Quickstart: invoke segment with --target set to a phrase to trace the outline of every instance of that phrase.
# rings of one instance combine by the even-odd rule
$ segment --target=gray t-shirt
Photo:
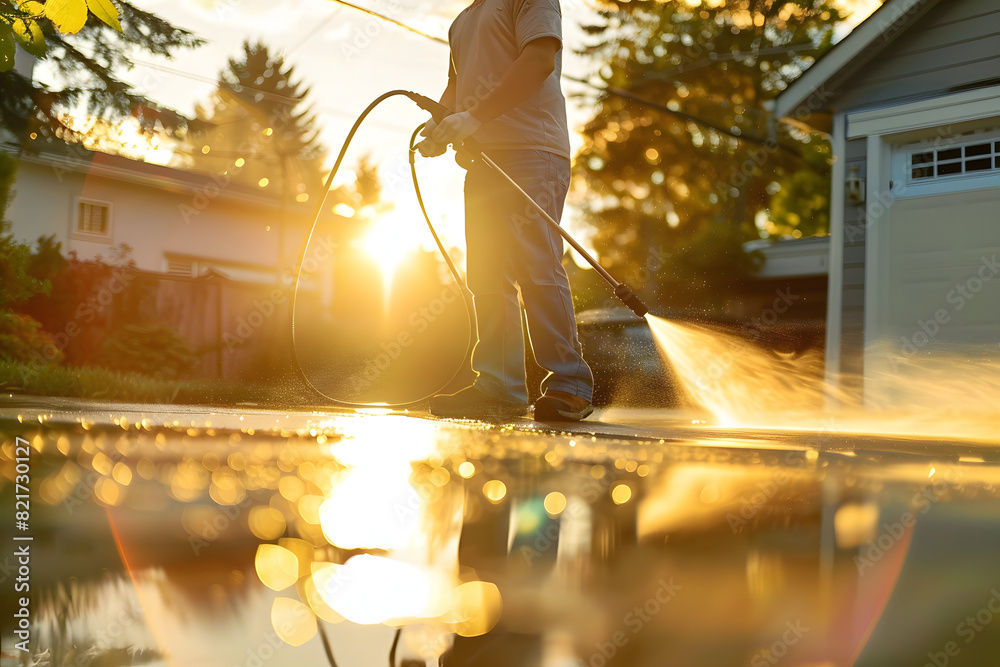
[[[451,62],[457,85],[457,111],[474,109],[480,99],[493,89],[527,44],[534,39],[550,36],[561,40],[561,12],[558,0],[480,0],[465,9],[453,22],[449,31]],[[519,106],[484,124],[473,136],[485,148],[522,148],[548,151],[569,158],[570,152],[565,100],[560,87],[562,49],[556,55],[554,70],[535,94]]]

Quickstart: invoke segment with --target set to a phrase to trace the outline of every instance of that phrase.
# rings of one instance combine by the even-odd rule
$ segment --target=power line
[[[615,87],[603,87],[584,79],[562,73],[562,78],[585,86],[599,92],[619,97],[702,126],[724,135],[740,140],[761,145],[771,145],[767,141],[733,131],[701,118],[675,109]],[[331,1],[395,25],[417,35],[438,43],[449,45],[446,39],[427,33],[383,14],[354,4],[345,0],[331,0]],[[218,85],[219,80],[162,65],[136,59],[132,59],[133,63],[198,81]],[[295,105],[303,100],[250,86],[244,85],[242,87],[277,102],[281,102]],[[353,113],[327,107],[315,107],[316,111],[346,118],[353,118]],[[312,30],[293,50],[312,37],[337,14],[332,14]],[[780,50],[776,48],[757,51],[758,55]],[[384,127],[401,130],[401,126],[380,123]],[[780,149],[799,155],[797,152],[779,144]],[[792,45],[793,50],[804,49],[806,45]],[[709,62],[694,63],[695,67],[705,66]],[[752,53],[731,54],[731,57],[747,55]],[[664,73],[652,78],[667,78]]]
[[[578,78],[562,73],[561,78],[581,84],[600,92],[612,95],[673,115],[686,121],[692,122],[738,140],[746,141],[760,145],[771,146],[769,142],[732,131],[704,119],[672,109],[662,104],[641,97],[619,88],[607,87],[602,87],[583,79]],[[330,0],[392,23],[409,31],[439,43],[448,44],[447,40],[420,31],[389,17],[342,0]],[[776,143],[780,148],[799,157],[799,153]],[[776,51],[777,49],[770,49],[759,52],[770,51]],[[794,49],[805,45],[797,45]],[[749,55],[741,53],[733,55]]]
[[[391,23],[408,31],[436,42],[446,45],[448,45],[448,41],[442,38],[422,31],[390,17],[343,0],[330,0],[337,3],[354,9],[377,18]]]
[[[286,58],[302,46],[318,33],[322,29],[333,19],[338,16],[343,7],[336,7],[333,12],[322,21],[314,27],[311,31],[284,54]]]
[[[129,57],[129,61],[135,65],[140,65],[158,72],[162,72],[191,80],[209,84],[218,87],[220,82],[218,78],[214,78],[175,68],[166,65]],[[252,92],[261,94],[265,98],[275,102],[284,103],[294,106],[303,102],[305,100],[244,84],[240,84],[241,88]],[[350,119],[356,118],[356,113],[326,106],[310,106],[312,110],[334,116]],[[399,125],[395,125],[375,120],[371,123],[390,129],[409,132],[410,128]],[[94,54],[88,54],[77,46],[73,44],[72,48],[89,57],[93,57]]]
[[[137,59],[130,59],[134,64],[143,66],[177,76],[218,86],[220,80],[205,76],[150,62]],[[261,94],[273,101],[287,103],[295,106],[304,100],[245,85],[241,88]],[[350,119],[354,119],[357,113],[325,106],[311,106],[312,110],[329,115]],[[371,123],[393,130],[409,131],[409,128],[375,120]]]

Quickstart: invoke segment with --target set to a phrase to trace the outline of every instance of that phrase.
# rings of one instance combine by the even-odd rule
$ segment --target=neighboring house
[[[126,242],[139,269],[193,277],[212,271],[235,280],[275,284],[280,273],[288,285],[306,231],[311,206],[292,202],[283,205],[275,188],[254,190],[231,183],[228,174],[200,174],[86,150],[77,145],[34,142],[27,151],[8,144],[0,148],[20,158],[13,199],[7,214],[17,238],[32,243],[41,235],[55,234],[65,253],[74,252],[83,260],[101,255],[108,260],[111,247]]]
[[[275,189],[253,189],[231,183],[226,174],[200,174],[91,151],[74,144],[35,142],[25,150],[0,140],[0,148],[19,159],[11,204],[6,215],[16,239],[32,244],[42,235],[54,235],[64,255],[75,253],[78,258],[112,260],[114,251],[127,243],[136,266],[114,307],[99,298],[118,291],[96,291],[93,301],[101,319],[87,328],[108,334],[113,310],[128,306],[132,317],[168,326],[192,344],[200,359],[200,374],[240,380],[270,368],[268,359],[287,350],[291,283],[303,242],[311,224],[314,203],[282,202]],[[306,289],[321,285],[323,304],[329,303],[330,265],[317,266],[332,245],[320,243],[305,258]],[[354,230],[348,220],[329,214],[323,218],[339,229]],[[80,331],[78,320],[66,325]],[[60,347],[67,344],[72,335],[63,337]]]
[[[827,373],[830,378],[865,377],[866,387],[892,361],[873,347],[876,342],[889,343],[897,358],[925,354],[947,344],[1000,344],[1000,170],[1000,5],[994,0],[889,0],[790,86],[776,102],[776,116],[831,132],[835,161],[833,169],[826,346]]]

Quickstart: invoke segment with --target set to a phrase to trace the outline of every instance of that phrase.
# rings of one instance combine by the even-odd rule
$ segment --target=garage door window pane
[[[990,142],[974,145],[965,147],[965,153],[966,157],[989,155],[992,153]]]
[[[964,174],[977,175],[1000,169],[1000,142],[994,139],[978,140],[956,145],[955,137],[951,145],[940,149],[930,148],[920,148],[909,154],[909,176],[912,181],[926,181],[944,177],[953,178]]]
[[[991,161],[988,157],[984,159],[969,160],[966,165],[967,172],[982,171],[991,170]]]

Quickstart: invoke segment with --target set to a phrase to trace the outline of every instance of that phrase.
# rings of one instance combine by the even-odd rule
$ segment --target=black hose
[[[323,196],[316,210],[313,223],[304,244],[296,265],[293,283],[293,292],[291,306],[291,311],[293,315],[292,332],[293,354],[295,349],[294,342],[294,320],[295,304],[297,296],[299,279],[306,252],[314,234],[324,207],[327,201],[333,181],[344,159],[355,134],[371,111],[385,100],[398,95],[409,96],[413,94],[408,91],[394,90],[383,94],[377,98],[364,109],[352,126],[324,186]]]
[[[445,247],[444,246],[434,228],[427,213],[420,189],[415,166],[415,141],[420,131],[426,124],[421,124],[414,131],[410,138],[409,151],[409,162],[413,185],[419,207],[432,236],[440,252],[448,266],[457,283],[468,290],[467,285],[463,277],[458,271]]]
[[[400,626],[395,632],[393,641],[391,645],[389,656],[389,663],[390,667],[396,667],[396,656],[397,650],[401,635],[402,629]]]
[[[355,121],[348,133],[344,143],[330,173],[325,182],[323,195],[316,210],[313,222],[296,264],[292,287],[292,295],[290,307],[291,329],[291,350],[295,367],[300,377],[306,385],[328,400],[336,400],[326,394],[312,383],[303,370],[295,342],[295,314],[299,283],[302,266],[305,260],[305,256],[317,228],[323,209],[327,202],[334,179],[344,159],[355,134],[369,114],[381,103],[394,96],[405,96],[413,100],[415,94],[409,91],[401,90],[393,90],[379,96],[365,108]],[[459,283],[464,285],[463,281]]]
[[[298,374],[306,384],[320,395],[330,400],[337,400],[328,396],[309,380],[302,368],[295,343],[295,315],[301,269],[324,207],[327,202],[332,184],[356,132],[370,113],[385,100],[395,96],[405,96],[423,109],[428,111],[439,121],[451,110],[427,97],[408,91],[396,89],[382,94],[366,107],[355,121],[350,130],[324,186],[323,196],[316,211],[312,225],[296,264],[292,288],[291,311],[291,336],[292,354]],[[409,144],[409,162],[414,189],[422,213],[437,246],[457,284],[462,286],[467,303],[471,301],[471,294],[464,279],[457,269],[430,221],[420,190],[415,167],[415,140],[424,123],[412,133]],[[646,314],[647,308],[627,286],[616,281],[567,234],[557,224],[549,220],[566,239],[595,267],[614,289],[616,295],[639,317]],[[481,153],[481,148],[472,139],[467,139],[462,146],[455,146],[461,155],[473,158]],[[481,155],[488,163],[493,164],[485,155]]]

